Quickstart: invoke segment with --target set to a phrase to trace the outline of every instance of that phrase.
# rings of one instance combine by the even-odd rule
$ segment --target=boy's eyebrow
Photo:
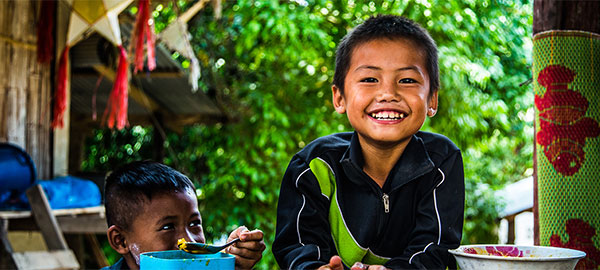
[[[177,219],[177,216],[166,216],[160,219],[155,223],[158,225],[160,225],[165,222],[172,220]],[[198,213],[192,213],[194,214],[190,215],[190,218],[200,217],[200,214]],[[202,223],[201,217],[200,219],[201,223]]]
[[[157,225],[161,225],[164,222],[172,220],[178,218],[175,216],[166,216],[160,219],[156,222]]]
[[[378,71],[383,69],[381,68],[376,66],[366,65],[362,65],[358,67],[354,70],[356,71],[360,69],[365,69],[378,70]],[[420,71],[418,67],[413,65],[409,65],[411,66],[402,67],[395,70],[398,71],[413,70],[418,72]]]
[[[199,213],[198,212],[197,213],[193,213],[191,216],[190,214],[190,218],[194,218],[198,217],[199,221],[200,219],[200,224],[202,224],[202,220]]]

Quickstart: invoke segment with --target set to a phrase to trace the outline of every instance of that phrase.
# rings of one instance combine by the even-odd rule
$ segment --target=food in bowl
[[[142,253],[140,259],[140,270],[186,270],[190,269],[197,270],[234,270],[235,258],[234,256],[226,253],[206,254],[193,254],[178,250],[170,250],[166,251],[159,251]]]
[[[571,249],[554,247],[536,246],[502,245],[464,245],[456,249],[448,251],[455,257],[460,268],[464,270],[475,269],[534,269],[573,269],[579,260],[586,256],[585,252]]]

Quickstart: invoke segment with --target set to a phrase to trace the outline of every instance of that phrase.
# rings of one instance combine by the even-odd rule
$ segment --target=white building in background
[[[499,239],[500,244],[534,245],[534,234],[533,230],[534,224],[534,219],[532,211],[533,207],[533,194],[534,188],[533,177],[528,177],[507,186],[503,189],[497,192],[498,197],[502,198],[506,204],[504,210],[500,212],[501,222],[499,228]]]

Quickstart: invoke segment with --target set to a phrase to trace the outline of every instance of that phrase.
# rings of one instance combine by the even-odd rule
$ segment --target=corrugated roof
[[[151,123],[150,118],[153,113],[153,108],[164,115],[164,121],[172,125],[179,125],[203,122],[219,122],[225,119],[224,114],[206,94],[201,91],[193,92],[186,71],[175,61],[171,57],[171,53],[162,44],[157,44],[156,53],[157,67],[153,72],[141,71],[136,74],[130,73],[130,85],[138,89],[148,98],[149,102],[158,106],[149,106],[145,99],[139,99],[132,98],[132,91],[136,90],[131,88],[128,109],[129,121],[131,125]],[[115,66],[116,48],[98,34],[92,34],[91,36],[75,45],[70,50],[71,72],[71,109],[72,119],[81,119],[94,125],[101,124],[102,116],[106,106],[109,94],[113,86],[113,81],[106,74],[102,75],[98,67],[114,74]],[[121,24],[123,36],[128,36],[130,29]],[[97,119],[92,120],[94,96]]]

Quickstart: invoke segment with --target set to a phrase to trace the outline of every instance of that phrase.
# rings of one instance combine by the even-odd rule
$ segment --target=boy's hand
[[[341,259],[339,256],[335,255],[330,258],[330,260],[329,264],[319,267],[318,270],[324,270],[328,269],[337,270],[342,270],[344,269],[342,264]]]
[[[357,262],[352,266],[351,270],[385,270],[389,269],[381,265],[370,265],[364,264],[360,262]]]
[[[263,231],[257,230],[249,231],[245,226],[241,226],[232,232],[228,237],[227,242],[239,237],[241,240],[228,248],[226,252],[235,256],[235,269],[251,269],[262,257],[262,253],[265,249],[265,245],[263,241]]]
[[[342,270],[344,269],[342,264],[341,259],[339,256],[336,255],[331,257],[329,264],[319,267],[318,270],[325,270],[329,269],[336,270]],[[367,265],[360,262],[356,262],[352,267],[351,270],[386,270],[389,269],[381,265]]]

